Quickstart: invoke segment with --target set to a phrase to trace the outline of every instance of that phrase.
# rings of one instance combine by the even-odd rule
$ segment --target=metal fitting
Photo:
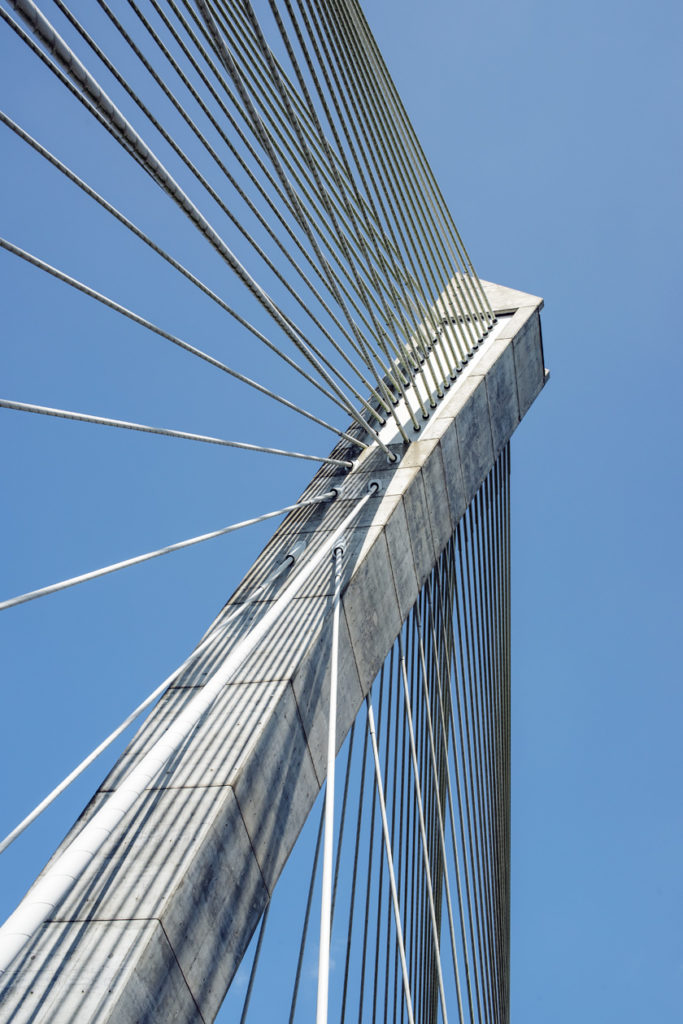
[[[295,564],[300,555],[301,555],[307,546],[307,542],[303,539],[299,539],[292,546],[285,556],[285,560],[290,558],[293,564]]]

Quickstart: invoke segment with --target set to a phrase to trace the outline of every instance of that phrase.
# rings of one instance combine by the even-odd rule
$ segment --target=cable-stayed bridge
[[[199,359],[263,405],[304,422],[311,436],[333,435],[335,445],[316,454],[286,446],[284,430],[270,444],[30,402],[10,394],[0,404],[11,411],[217,446],[321,466],[299,498],[268,512],[4,599],[1,612],[37,600],[264,520],[284,516],[271,540],[186,660],[136,710],[150,714],[20,906],[0,931],[0,1017],[19,1020],[213,1020],[251,942],[251,968],[239,1015],[246,1020],[254,987],[268,986],[267,933],[281,873],[320,791],[325,791],[300,917],[292,931],[293,966],[284,1018],[304,1015],[301,975],[307,949],[318,946],[317,1018],[502,1021],[508,1017],[510,783],[509,438],[545,382],[538,298],[479,280],[358,4],[354,3],[252,4],[205,0],[77,8],[56,0],[49,12],[26,0],[0,6],[5,29],[72,99],[193,231],[238,288],[212,284],[184,263],[182,251],[160,242],[5,111],[4,130],[150,253],[241,333],[251,367],[211,352],[11,238],[0,239],[6,254],[192,359]],[[330,973],[330,946],[336,944],[345,966]],[[281,360],[281,375],[260,376]]]

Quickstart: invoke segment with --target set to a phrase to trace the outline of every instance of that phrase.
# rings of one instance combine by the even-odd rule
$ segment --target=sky
[[[681,227],[680,58],[681,12],[674,3],[429,3],[367,3],[368,18],[480,276],[544,297],[543,338],[550,381],[513,438],[512,1024],[672,1020],[680,1016],[683,829],[680,806],[681,745],[681,350],[675,326]],[[271,532],[256,529],[0,614],[3,710],[0,720],[1,832],[6,832],[187,654]],[[306,465],[3,411],[0,420],[1,598],[294,501],[311,473]],[[333,440],[324,431],[243,394],[223,376],[1,252],[0,392],[5,397],[229,437],[326,454]],[[3,128],[0,188],[3,235],[191,341],[253,372],[254,356],[244,333],[146,254]],[[231,286],[183,220],[53,84],[4,27],[0,34],[1,106],[216,287]],[[9,913],[102,777],[100,765],[0,858],[0,915]],[[268,356],[257,356],[263,377],[322,407]]]

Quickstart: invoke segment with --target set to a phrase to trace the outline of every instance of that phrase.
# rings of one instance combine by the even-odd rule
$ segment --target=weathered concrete
[[[120,1021],[156,1024],[160,1021],[172,1021],[178,1024],[204,1024],[204,1020],[189,990],[161,924],[157,920],[135,921],[99,921],[66,927],[61,923],[48,924],[20,962],[21,976],[3,996],[0,1012],[3,1021],[91,1021],[100,1024],[115,1024]],[[164,979],[163,985],[158,984],[159,977]]]
[[[105,1021],[212,1021],[324,778],[331,618],[332,559],[309,578],[262,644],[243,662],[205,719],[80,878],[54,918],[33,940],[0,988],[0,1019],[20,1022]],[[391,445],[402,458],[394,467],[377,448],[362,453],[350,478],[324,466],[303,493],[311,496],[345,480],[345,491],[337,502],[289,514],[215,622],[241,611],[209,649],[170,688],[109,775],[65,841],[74,836],[247,631],[272,607],[282,581],[242,611],[242,602],[301,537],[307,539],[306,560],[314,556],[374,478],[383,486],[347,534],[342,605],[337,742],[339,748],[423,583],[482,481],[544,382],[538,298],[486,284],[495,309],[512,313],[495,340],[484,342],[411,446]],[[335,451],[352,451],[345,441]]]

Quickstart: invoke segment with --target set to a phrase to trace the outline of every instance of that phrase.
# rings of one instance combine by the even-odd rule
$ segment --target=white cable
[[[246,450],[290,457],[348,468],[353,465],[350,461],[326,457],[322,457],[263,446],[164,428],[156,427],[104,417],[4,399],[0,399],[0,408],[39,414],[77,421],[110,426],[131,430],[196,441]]]
[[[102,304],[160,337],[179,347],[254,389],[349,441],[362,447],[368,447],[365,443],[342,431],[261,384],[228,366],[202,350],[168,332],[162,328],[103,294],[44,261],[4,238],[0,237],[0,247]]]
[[[11,5],[31,28],[49,51],[65,69],[68,75],[97,106],[124,146],[185,213],[299,350],[305,337],[284,315],[277,304],[249,273],[225,242],[129,122],[32,0],[9,0]],[[340,388],[314,356],[309,354],[308,358],[331,389],[343,403],[354,421],[381,446],[389,458],[392,454],[373,429],[360,415]]]
[[[331,501],[339,494],[338,490],[334,489],[323,494],[241,522],[152,551],[48,586],[0,602],[0,611],[114,572],[228,533],[244,527],[262,522],[285,513],[315,504]]]
[[[457,954],[457,950],[449,875],[442,803],[439,790],[440,782],[436,756],[436,749],[430,700],[428,691],[427,672],[422,624],[418,606],[416,604],[420,661],[421,665],[422,690],[429,741],[429,746],[434,784],[434,792],[440,843],[444,867],[443,873],[455,980],[460,1022],[464,1024],[464,1017]],[[446,765],[447,785],[450,785],[450,766],[447,761]],[[440,676],[437,662],[436,666],[437,672]]]
[[[343,546],[339,544],[334,550],[335,562],[332,640],[330,666],[330,690],[328,724],[328,738],[322,883],[320,933],[317,1002],[316,1024],[327,1024],[328,1008],[331,914],[334,813],[338,664],[339,628]]]
[[[400,911],[398,899],[386,812],[384,793],[375,728],[374,715],[369,693],[366,698],[368,728],[372,744],[376,781],[382,821],[385,851],[387,860],[396,931],[402,970],[403,984],[409,1023],[414,1024],[413,1007],[406,959],[404,939],[400,916]]]
[[[0,975],[4,972],[37,930],[51,915],[124,817],[178,749],[182,746],[210,708],[234,673],[269,632],[290,601],[339,543],[340,539],[379,487],[373,480],[369,490],[284,591],[253,629],[236,645],[198,693],[178,715],[164,733],[126,776],[81,831],[44,873],[0,930]]]
[[[213,629],[209,633],[191,653],[147,698],[74,769],[0,842],[0,854],[12,844],[26,829],[35,820],[129,727],[181,674],[197,657],[205,651],[211,641],[227,629],[228,625],[288,568],[295,564],[299,553],[295,547],[266,579],[263,583],[254,589],[244,603],[234,607],[234,614],[230,614]]]

